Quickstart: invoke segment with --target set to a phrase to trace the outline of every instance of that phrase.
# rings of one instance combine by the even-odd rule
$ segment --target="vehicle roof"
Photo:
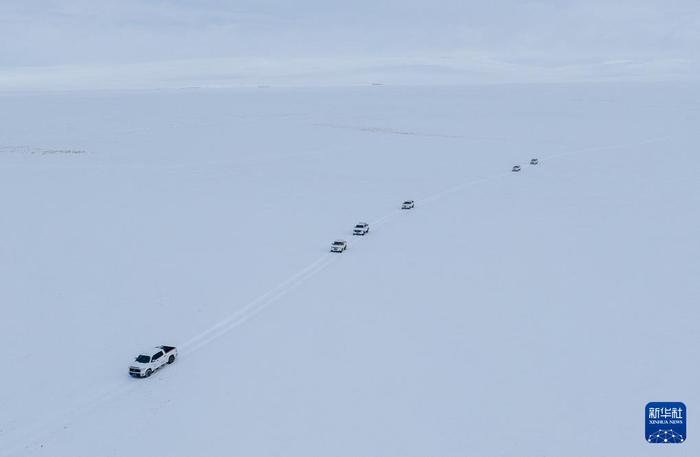
[[[362,225],[368,225],[368,223],[364,222],[359,222],[355,225],[359,226]]]
[[[344,240],[337,240],[333,242],[335,243],[333,244],[338,243],[346,243],[346,241]]]

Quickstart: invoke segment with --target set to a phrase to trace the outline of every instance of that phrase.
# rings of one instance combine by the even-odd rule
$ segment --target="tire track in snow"
[[[427,204],[442,199],[448,195],[456,193],[475,185],[500,179],[510,175],[512,171],[507,171],[463,182],[424,197],[415,200],[416,203]],[[664,136],[644,140],[632,143],[590,147],[575,149],[559,153],[542,156],[539,158],[547,160],[555,159],[588,152],[596,152],[609,150],[622,149],[637,146],[642,146],[672,138],[672,136]],[[402,210],[396,209],[370,223],[371,226],[381,226],[387,223],[400,214]]]
[[[467,187],[490,181],[507,176],[510,173],[500,173],[490,177],[478,178],[470,181],[464,182],[433,194],[415,200],[416,203],[423,204],[429,204],[429,203],[440,199],[452,193],[455,193],[460,191]],[[387,223],[406,210],[396,209],[391,212],[381,217],[370,223],[370,226],[381,226]]]
[[[119,382],[113,383],[77,402],[67,409],[56,412],[43,414],[40,418],[28,426],[21,429],[12,431],[8,435],[3,437],[0,448],[0,456],[16,456],[25,455],[30,449],[40,448],[40,442],[55,435],[68,428],[68,424],[72,422],[77,418],[95,409],[106,402],[127,393],[138,386],[129,379],[123,379]]]
[[[226,318],[220,321],[208,329],[180,345],[178,350],[181,355],[189,354],[203,347],[232,330],[234,328],[244,323],[257,314],[321,271],[325,270],[329,266],[336,261],[337,257],[326,254],[304,268],[262,295],[247,304]]]
[[[633,143],[590,147],[576,149],[564,152],[542,156],[539,158],[547,160],[560,158],[587,152],[595,152],[609,150],[622,149],[637,146],[642,146],[665,140],[671,138],[671,136],[666,136],[648,139],[638,142]],[[451,187],[415,201],[418,203],[429,203],[440,199],[450,194],[458,192],[467,187],[478,184],[495,180],[512,174],[512,170],[492,175],[457,184]]]

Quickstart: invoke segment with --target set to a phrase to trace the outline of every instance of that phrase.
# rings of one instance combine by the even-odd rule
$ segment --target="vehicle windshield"
[[[405,201],[404,203],[405,205],[409,205],[413,202],[407,201]]]
[[[141,363],[149,363],[150,361],[150,357],[145,355],[138,355],[140,356],[136,357],[135,361]]]
[[[334,245],[339,246],[344,244],[343,242],[337,241],[333,243]]]

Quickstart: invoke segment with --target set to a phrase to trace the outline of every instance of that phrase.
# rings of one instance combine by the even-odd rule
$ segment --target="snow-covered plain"
[[[122,456],[133,454],[180,456],[653,456],[663,450],[688,456],[700,453],[695,413],[700,404],[698,244],[700,86],[676,84],[515,85],[432,88],[374,86],[350,88],[78,93],[3,96],[0,100],[0,362],[0,456]],[[664,450],[644,442],[644,405],[650,401],[684,401],[690,410],[688,442]],[[129,379],[126,367],[139,350],[157,344],[176,344],[182,357],[147,380]],[[343,255],[328,254],[329,243],[338,237],[351,241]],[[352,238],[351,229],[358,220],[372,224],[368,237]],[[398,211],[401,200],[416,199],[415,211]],[[530,157],[540,157],[540,166],[527,166]],[[520,174],[509,172],[516,162],[524,166]]]

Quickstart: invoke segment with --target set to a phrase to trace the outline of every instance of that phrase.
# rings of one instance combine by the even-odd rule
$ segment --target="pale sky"
[[[164,84],[226,84],[238,81],[283,83],[287,74],[292,82],[310,81],[317,75],[343,74],[342,81],[352,82],[351,73],[392,80],[407,72],[450,74],[449,81],[461,79],[455,73],[464,73],[465,82],[493,81],[541,81],[603,79],[694,79],[700,42],[700,3],[696,0],[542,0],[538,1],[516,0],[366,0],[344,1],[298,0],[5,0],[0,3],[0,89],[23,85],[51,85],[70,74],[97,80],[104,71],[136,86],[140,77],[147,87],[162,80]],[[406,82],[422,79],[413,74]]]

